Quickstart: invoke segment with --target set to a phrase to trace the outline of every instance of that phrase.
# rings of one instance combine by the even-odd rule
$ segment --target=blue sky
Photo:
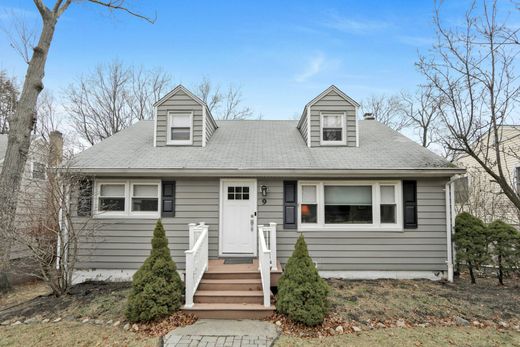
[[[88,3],[73,4],[59,22],[47,65],[45,85],[57,95],[83,73],[93,69],[98,63],[109,62],[114,59],[151,68],[160,67],[169,72],[177,82],[193,88],[204,76],[217,83],[241,86],[245,104],[267,119],[287,119],[300,112],[305,103],[331,84],[335,84],[357,101],[372,94],[395,93],[403,89],[412,89],[423,80],[414,67],[419,52],[426,52],[431,45],[434,35],[432,24],[433,1],[249,1],[130,1],[131,8],[152,16],[157,12],[157,21],[153,25],[121,13],[111,14],[104,9]],[[9,45],[5,35],[0,32],[0,68],[22,80],[27,66]],[[21,14],[29,22],[40,21],[33,3],[29,0],[3,0],[0,4],[0,25],[6,25],[9,13]],[[442,6],[447,13],[462,13],[466,6],[466,1],[448,1]]]

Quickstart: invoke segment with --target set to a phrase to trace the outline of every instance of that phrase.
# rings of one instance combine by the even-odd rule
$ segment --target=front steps
[[[200,318],[231,319],[262,319],[268,317],[274,312],[276,306],[265,307],[263,304],[263,296],[261,278],[256,259],[252,264],[223,264],[223,260],[210,260],[208,268],[204,275],[194,296],[194,305],[191,307],[183,307],[183,310]]]

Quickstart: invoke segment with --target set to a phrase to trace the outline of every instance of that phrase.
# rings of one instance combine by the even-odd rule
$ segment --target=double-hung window
[[[321,113],[320,121],[321,123],[321,145],[346,145],[346,124],[345,120],[346,116],[344,113]]]
[[[300,209],[301,213],[301,223],[317,223],[317,191],[318,185],[301,185],[301,205]]]
[[[159,204],[159,185],[154,183],[141,184],[139,183],[132,183],[132,203],[131,212],[157,212]]]
[[[99,217],[119,217],[124,216],[133,217],[151,217],[156,218],[160,217],[160,209],[159,211],[161,192],[161,182],[154,180],[97,180],[95,187],[96,197],[94,207],[94,214]]]
[[[193,141],[193,113],[188,113],[168,112],[168,139],[167,144],[176,145],[191,145]]]
[[[99,183],[98,209],[101,212],[124,212],[126,204],[126,185],[123,183]]]
[[[298,220],[300,229],[327,230],[384,230],[397,231],[402,230],[402,207],[401,182],[397,181],[305,181],[299,183],[299,201]]]
[[[45,164],[38,162],[32,162],[32,177],[33,179],[44,180],[46,177],[46,168]]]

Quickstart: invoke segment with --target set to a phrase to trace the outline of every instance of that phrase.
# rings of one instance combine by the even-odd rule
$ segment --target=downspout
[[[454,277],[453,254],[452,236],[455,214],[455,208],[454,204],[455,198],[454,186],[453,185],[454,181],[450,179],[445,185],[446,207],[446,222],[447,230],[446,228],[447,242],[447,253],[448,281],[453,282]]]

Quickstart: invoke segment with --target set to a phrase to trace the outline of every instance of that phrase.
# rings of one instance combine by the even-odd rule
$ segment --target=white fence
[[[269,226],[259,225],[259,229],[260,227],[263,229],[264,237],[266,244],[271,253],[270,256],[270,266],[271,270],[276,271],[277,269],[277,255],[276,240],[277,236],[276,233],[277,223],[270,223]]]
[[[185,301],[187,307],[193,307],[193,298],[204,272],[208,269],[208,226],[202,222],[198,225],[194,223],[189,223],[189,249],[185,253],[186,258],[185,293]]]

